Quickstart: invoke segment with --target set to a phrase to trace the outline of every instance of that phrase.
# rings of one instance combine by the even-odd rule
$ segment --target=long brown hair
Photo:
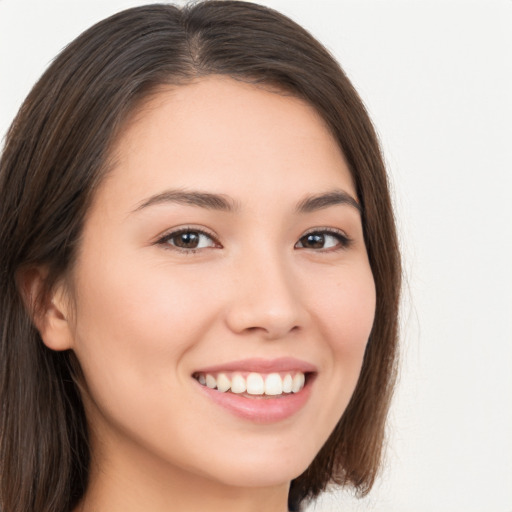
[[[10,128],[0,164],[0,404],[0,508],[6,512],[66,512],[75,507],[87,488],[89,453],[86,420],[78,386],[80,368],[73,352],[53,352],[44,346],[22,299],[16,277],[24,269],[43,265],[48,269],[42,301],[74,262],[86,211],[97,185],[108,170],[109,149],[124,119],[144,98],[162,84],[184,84],[205,75],[220,74],[248,82],[268,85],[302,98],[314,107],[327,123],[346,157],[362,208],[364,236],[377,291],[375,319],[356,390],[336,428],[308,469],[292,482],[289,495],[290,510],[298,510],[302,501],[316,497],[330,482],[354,486],[361,495],[371,488],[380,464],[386,417],[395,375],[400,268],[398,246],[385,169],[374,129],[360,98],[335,60],[309,33],[283,15],[264,7],[239,1],[206,1],[181,9],[168,5],[152,5],[126,10],[93,26],[65,48],[31,91]]]

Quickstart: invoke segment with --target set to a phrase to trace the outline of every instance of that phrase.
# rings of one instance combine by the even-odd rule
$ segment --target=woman
[[[185,9],[159,4],[124,11],[92,27],[67,47],[34,87],[9,131],[0,167],[1,271],[1,506],[4,511],[297,510],[332,482],[355,487],[362,495],[370,489],[379,466],[386,416],[394,375],[400,271],[396,235],[384,168],[373,128],[359,97],[331,56],[306,31],[273,10],[239,1],[200,3]]]

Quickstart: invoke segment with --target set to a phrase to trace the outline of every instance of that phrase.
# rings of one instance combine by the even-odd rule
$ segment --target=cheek
[[[369,265],[362,265],[358,267],[353,267],[341,276],[331,276],[328,280],[325,287],[328,291],[324,293],[318,293],[315,298],[315,310],[319,318],[318,322],[325,331],[325,338],[329,341],[332,351],[336,354],[344,355],[357,354],[364,350],[373,325],[375,313],[376,295],[373,277]]]
[[[130,429],[132,435],[150,439],[159,438],[164,445],[174,446],[171,409],[184,409],[188,404],[180,402],[181,390],[190,378],[183,370],[182,362],[208,329],[212,318],[216,316],[212,304],[199,280],[190,279],[186,274],[172,275],[165,266],[143,265],[124,260],[118,266],[103,270],[106,266],[94,265],[91,257],[91,265],[83,265],[77,278],[77,322],[75,328],[75,350],[83,371],[88,391],[85,400],[90,421],[103,432],[106,424]],[[168,425],[169,429],[159,430],[158,425]],[[197,303],[201,304],[200,318]]]
[[[336,424],[346,408],[358,381],[367,344],[373,326],[376,298],[375,287],[372,274],[369,265],[362,265],[358,267],[351,267],[350,272],[336,280],[332,277],[329,281],[328,293],[318,294],[316,298],[317,323],[323,330],[322,335],[328,349],[325,364],[330,382],[326,383],[326,387],[332,406],[327,423]]]
[[[179,279],[160,264],[138,264],[136,259],[131,262],[120,258],[119,265],[108,267],[89,258],[77,278],[77,322],[75,328],[75,349],[88,381],[93,386],[95,381],[105,386],[121,382],[127,387],[145,382],[148,386],[169,385],[169,374],[175,370],[184,354],[195,344],[215,314],[199,281],[184,275]],[[201,317],[198,318],[197,303],[202,304]]]
[[[300,441],[309,448],[309,453],[317,453],[340,420],[352,396],[358,380],[369,336],[373,325],[375,310],[375,288],[370,266],[364,264],[335,269],[330,273],[316,279],[314,286],[308,286],[309,296],[309,310],[313,316],[311,321],[319,330],[318,346],[322,346],[320,370],[314,387],[320,398],[314,403],[314,409],[311,415],[315,419],[308,429],[309,435]],[[300,293],[304,294],[305,288]]]

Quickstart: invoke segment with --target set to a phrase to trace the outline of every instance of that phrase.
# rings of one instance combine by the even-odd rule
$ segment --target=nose
[[[265,339],[272,340],[283,338],[293,331],[298,331],[305,326],[308,316],[297,280],[294,276],[291,265],[277,255],[268,252],[259,256],[254,254],[249,258],[243,258],[234,271],[233,291],[226,317],[227,324],[232,331],[241,334],[255,333]]]

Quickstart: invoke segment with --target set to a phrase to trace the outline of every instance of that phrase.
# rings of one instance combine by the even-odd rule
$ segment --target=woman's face
[[[101,185],[86,218],[81,246],[72,275],[74,311],[69,314],[69,344],[81,362],[87,387],[84,405],[92,428],[93,456],[106,471],[131,472],[171,471],[184,478],[199,478],[236,486],[271,486],[287,482],[305,470],[337,424],[356,385],[374,316],[375,289],[365,247],[355,189],[342,153],[316,111],[304,101],[225,78],[211,77],[189,85],[161,90],[132,115],[113,150],[113,168]]]

